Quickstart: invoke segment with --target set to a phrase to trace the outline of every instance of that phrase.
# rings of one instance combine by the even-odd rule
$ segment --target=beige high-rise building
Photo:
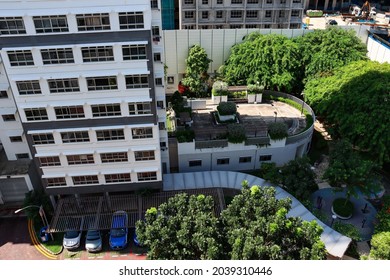
[[[229,29],[252,28],[290,28],[294,29],[301,28],[303,15],[305,6],[305,0],[179,0],[179,15],[180,29]]]

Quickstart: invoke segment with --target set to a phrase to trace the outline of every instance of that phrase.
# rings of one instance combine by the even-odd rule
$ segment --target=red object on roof
[[[178,90],[180,94],[184,94],[185,92],[189,90],[190,89],[186,86],[182,85],[181,80],[178,85]]]

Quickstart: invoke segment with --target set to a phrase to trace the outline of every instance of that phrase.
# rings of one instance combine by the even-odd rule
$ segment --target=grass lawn
[[[41,244],[47,249],[54,254],[59,254],[63,249],[63,233],[53,233],[53,236],[54,240],[52,240],[50,234],[49,237],[49,241],[47,242],[41,242]],[[42,222],[39,220],[34,220],[34,228],[36,236],[39,242],[40,241],[41,241],[40,234],[40,230],[42,226]]]

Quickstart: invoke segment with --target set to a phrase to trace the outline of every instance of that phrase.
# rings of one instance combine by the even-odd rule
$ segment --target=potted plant
[[[264,91],[264,86],[258,83],[256,84],[249,84],[247,87],[247,95],[248,103],[261,103],[262,101],[262,95]]]
[[[212,98],[214,102],[214,104],[217,104],[221,102],[227,102],[228,94],[228,85],[226,82],[220,81],[215,81],[212,87]]]
[[[233,102],[220,102],[218,106],[217,107],[217,112],[219,120],[224,122],[228,121],[232,121],[235,120],[237,111],[236,104]]]
[[[284,146],[285,144],[286,139],[288,135],[288,130],[287,125],[283,122],[273,122],[268,125],[268,134],[271,140],[271,145],[274,146]]]

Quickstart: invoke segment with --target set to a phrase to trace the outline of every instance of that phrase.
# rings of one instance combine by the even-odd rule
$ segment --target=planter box
[[[262,101],[262,95],[261,93],[259,94],[248,94],[247,97],[248,103],[261,103]]]
[[[270,144],[272,148],[279,147],[284,147],[286,144],[286,138],[285,138],[278,140],[274,140],[270,139]]]
[[[218,116],[220,121],[225,122],[225,121],[234,120],[236,116],[235,114],[231,115],[220,115],[218,111],[217,112]]]
[[[228,96],[216,96],[212,95],[212,99],[214,104],[219,104],[221,102],[227,102],[228,98]]]

